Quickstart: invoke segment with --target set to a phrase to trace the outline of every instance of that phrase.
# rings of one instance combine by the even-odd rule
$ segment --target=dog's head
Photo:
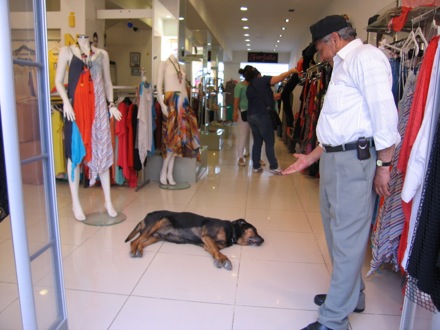
[[[258,234],[257,230],[254,226],[243,219],[239,219],[232,222],[234,228],[236,236],[236,244],[245,246],[248,245],[253,245],[257,246],[261,245],[265,240]]]

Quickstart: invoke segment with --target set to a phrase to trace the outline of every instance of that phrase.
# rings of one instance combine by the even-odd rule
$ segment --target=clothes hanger
[[[28,47],[28,46],[24,44],[22,45],[13,51],[14,56],[16,56],[20,54],[20,53],[24,51],[28,53],[24,55],[35,55],[35,50]]]

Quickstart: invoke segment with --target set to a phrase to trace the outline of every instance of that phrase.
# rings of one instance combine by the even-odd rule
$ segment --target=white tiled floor
[[[138,191],[125,187],[112,187],[112,196],[116,209],[128,216],[125,221],[117,225],[100,227],[86,225],[73,219],[71,212],[69,188],[66,183],[57,183],[58,204],[69,330],[128,329],[254,330],[299,329],[317,319],[317,307],[313,302],[314,294],[326,292],[329,281],[330,264],[320,219],[318,197],[318,179],[299,174],[288,176],[272,176],[267,169],[259,174],[252,173],[251,166],[239,167],[235,155],[233,135],[225,141],[222,151],[209,152],[208,169],[197,183],[185,190],[175,191],[160,189],[157,182],[152,182]],[[199,247],[158,242],[146,249],[143,258],[129,258],[129,245],[123,241],[136,224],[149,212],[158,209],[194,212],[209,216],[232,220],[243,217],[256,226],[266,242],[260,247],[231,247],[222,251],[232,260],[233,270],[217,269],[206,252]],[[366,279],[367,308],[363,314],[351,314],[350,319],[352,329],[360,330],[373,328],[377,330],[398,329],[403,299],[400,288],[401,280],[399,274],[384,270],[371,278]],[[9,219],[0,224],[0,330],[13,330],[21,328]],[[102,191],[98,186],[81,191],[83,207],[86,213],[102,211]],[[277,155],[283,169],[293,161],[282,141],[277,137]],[[36,285],[44,285],[47,280],[44,272],[37,273]],[[369,260],[367,255],[364,268],[366,274]],[[34,224],[33,232],[39,232],[38,224]]]

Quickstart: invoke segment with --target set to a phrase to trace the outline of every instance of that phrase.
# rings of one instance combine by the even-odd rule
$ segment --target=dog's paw
[[[223,269],[224,267],[225,269],[230,271],[231,269],[232,271],[232,264],[230,260],[225,260],[227,261],[224,261],[223,265]]]
[[[136,251],[136,255],[135,256],[139,258],[141,258],[143,255],[142,251]]]
[[[214,265],[218,268],[222,268],[222,263],[218,260],[214,259]]]

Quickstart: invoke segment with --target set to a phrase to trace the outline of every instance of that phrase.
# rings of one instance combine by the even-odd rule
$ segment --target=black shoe
[[[320,306],[325,302],[327,294],[319,294],[314,297],[314,303],[319,306]],[[362,313],[365,309],[366,308],[356,308],[355,307],[354,312],[358,313]]]
[[[333,330],[329,328],[322,324],[317,321],[315,322],[310,324],[306,327],[300,330]]]

